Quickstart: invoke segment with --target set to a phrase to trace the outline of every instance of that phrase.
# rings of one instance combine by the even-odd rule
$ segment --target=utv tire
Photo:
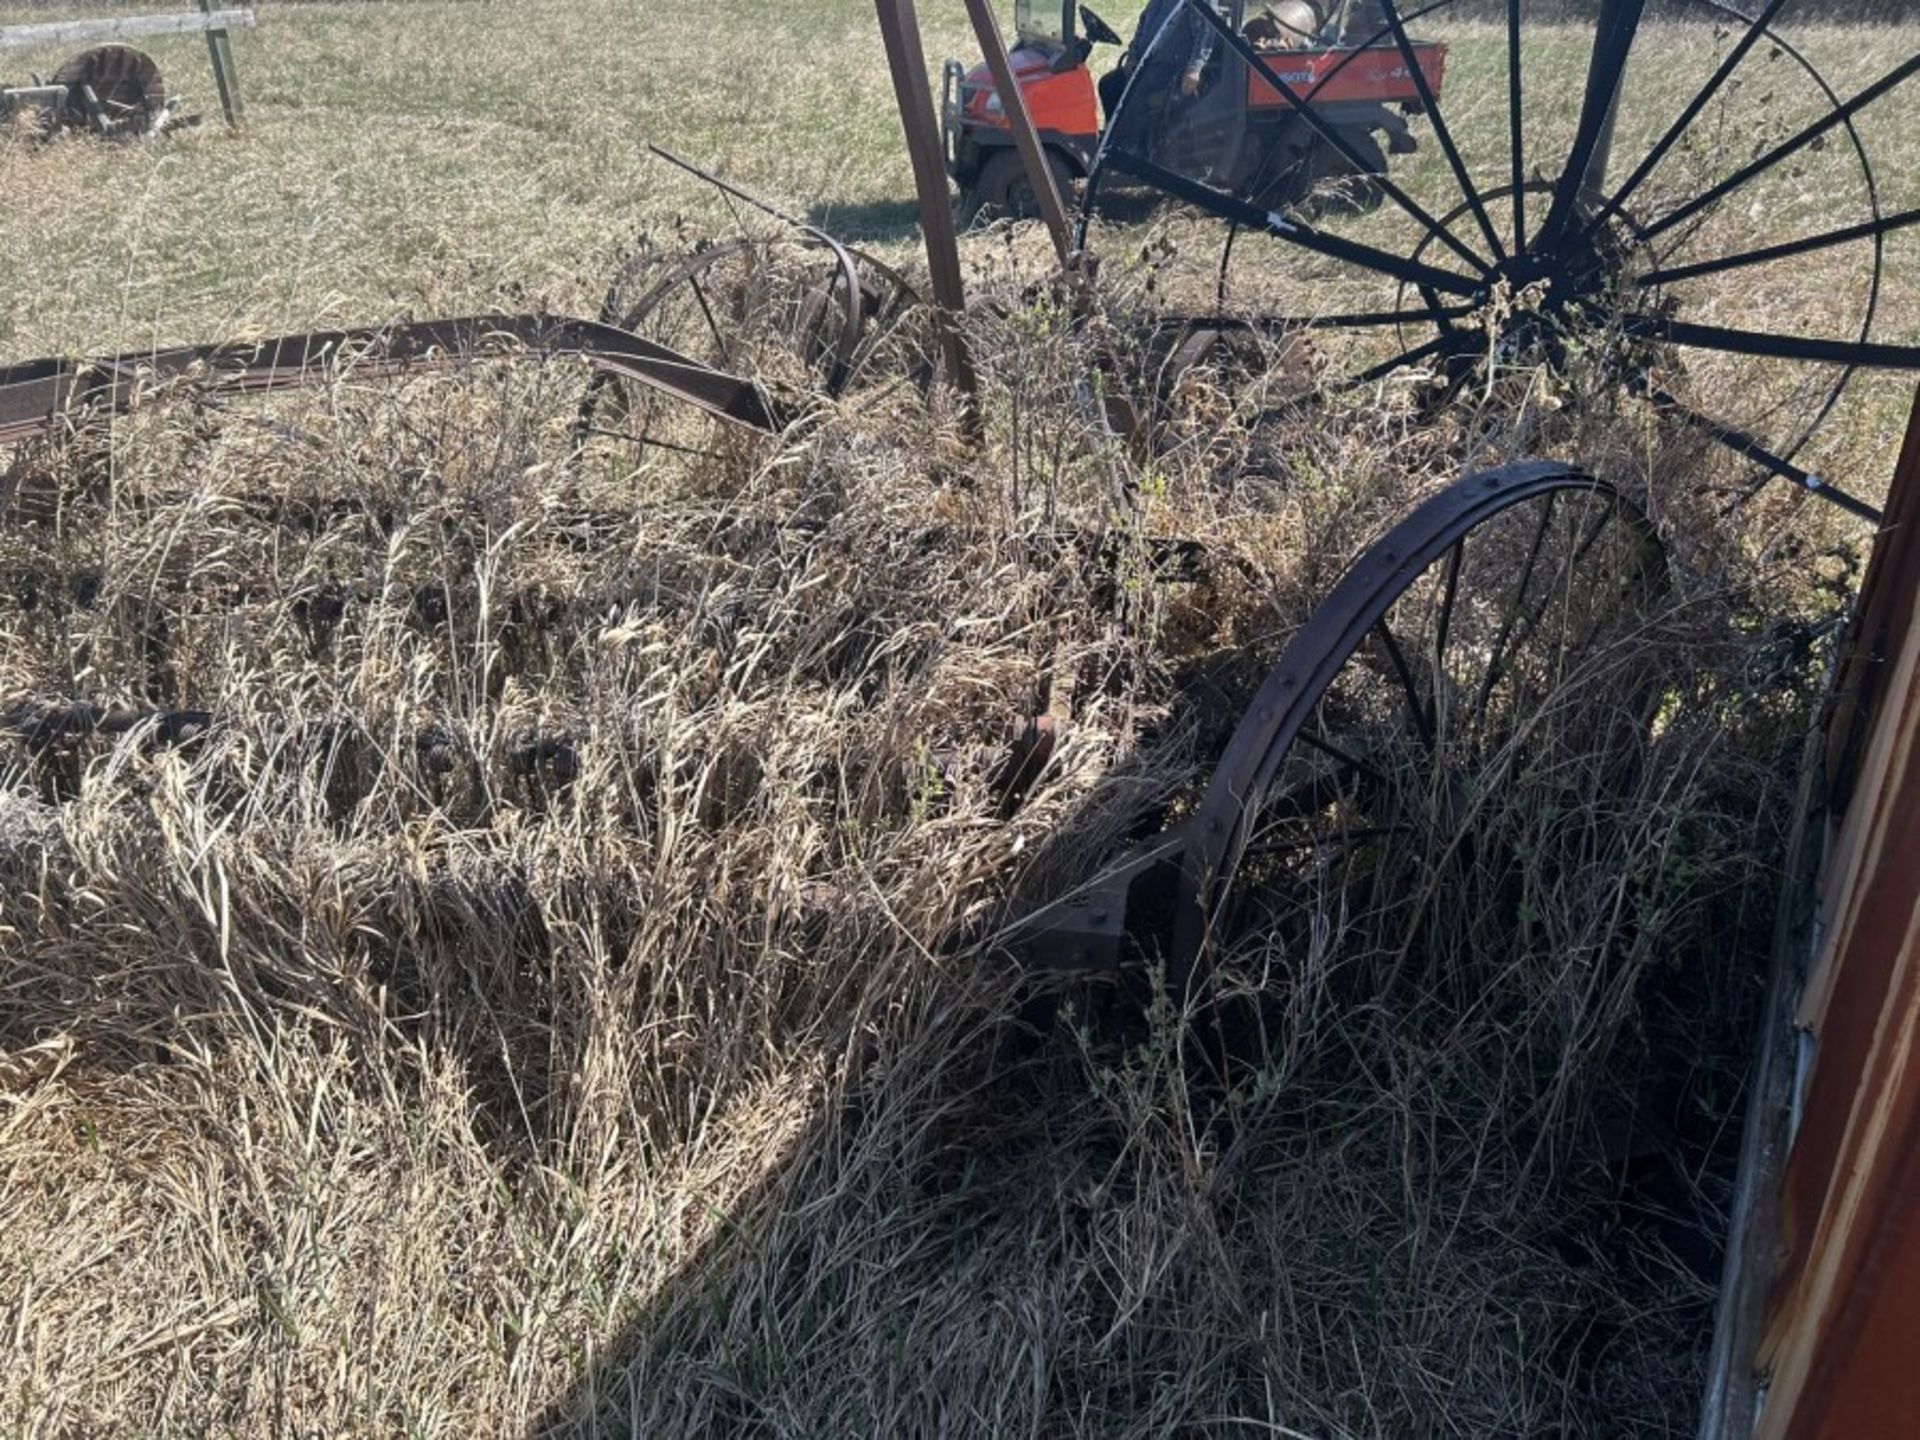
[[[1310,168],[1309,193],[1313,210],[1319,214],[1358,215],[1377,209],[1385,196],[1379,180],[1387,174],[1388,159],[1375,136],[1369,131],[1349,129],[1339,132],[1365,164],[1357,170],[1350,159],[1323,138],[1316,137],[1308,162]]]
[[[1018,151],[1011,146],[995,152],[986,162],[968,195],[972,202],[972,219],[1040,219],[1040,207]],[[1048,148],[1044,153],[1057,190],[1066,206],[1071,209],[1071,188],[1077,173],[1054,151]]]

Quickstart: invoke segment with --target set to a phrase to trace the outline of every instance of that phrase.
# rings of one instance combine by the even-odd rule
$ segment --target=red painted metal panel
[[[1317,103],[1352,101],[1400,102],[1420,100],[1413,73],[1395,47],[1374,47],[1359,53],[1346,49],[1280,51],[1262,56],[1275,75],[1299,96]],[[1415,42],[1412,48],[1421,70],[1436,98],[1441,94],[1447,47],[1435,42]],[[1247,72],[1249,104],[1257,107],[1287,106],[1289,102],[1263,75],[1250,67]]]

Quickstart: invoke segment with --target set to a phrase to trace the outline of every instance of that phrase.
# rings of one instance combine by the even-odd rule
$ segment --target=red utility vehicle
[[[1280,0],[1271,6],[1242,0],[1215,0],[1216,11],[1284,84],[1348,144],[1350,156],[1315,130],[1279,88],[1224,40],[1216,44],[1198,95],[1142,94],[1128,95],[1125,106],[1147,106],[1142,140],[1132,142],[1151,162],[1272,209],[1298,202],[1319,182],[1343,178],[1364,195],[1367,176],[1385,174],[1388,153],[1407,154],[1417,147],[1405,117],[1423,109],[1418,83],[1373,2],[1347,0],[1330,13],[1313,0]],[[1062,192],[1090,170],[1101,140],[1100,98],[1088,61],[1097,44],[1120,44],[1120,37],[1087,7],[1070,0],[1015,0],[1016,38],[1009,60]],[[1033,199],[994,80],[983,61],[969,69],[951,58],[944,66],[942,120],[948,166],[968,210],[989,206],[1005,213],[1032,213]],[[1433,97],[1441,91],[1446,46],[1415,40],[1410,46]]]

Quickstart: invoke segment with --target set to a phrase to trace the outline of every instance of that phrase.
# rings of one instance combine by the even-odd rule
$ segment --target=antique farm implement
[[[1414,423],[1498,411],[1510,433],[1541,436],[1540,394],[1579,384],[1732,453],[1758,481],[1779,477],[1869,522],[1876,509],[1801,461],[1857,373],[1920,370],[1920,348],[1877,331],[1888,237],[1920,220],[1920,209],[1887,209],[1856,118],[1920,71],[1918,55],[1844,97],[1773,26],[1786,0],[1746,15],[1717,0],[1603,0],[1573,109],[1558,103],[1566,72],[1529,73],[1542,54],[1510,0],[1502,23],[1449,31],[1453,2],[1352,4],[1333,17],[1302,3],[1297,45],[1242,7],[1185,0],[1178,19],[1142,39],[1104,126],[1089,128],[1092,86],[1069,10],[1042,33],[1032,6],[1011,60],[975,13],[992,72],[1019,76],[1010,95],[963,71],[950,94],[945,157],[905,5],[880,0],[918,176],[930,196],[951,164],[966,187],[1011,197],[1018,178],[1044,215],[1078,211],[1070,237],[1055,226],[1067,291],[1082,320],[1102,314],[1090,256],[1116,218],[1116,191],[1154,193],[1220,224],[1210,304],[1154,319],[1149,380],[1109,352],[1102,384],[1125,402],[1102,412],[1120,429],[1154,410],[1159,390],[1230,351],[1257,366],[1265,343],[1308,344],[1319,395],[1376,386],[1396,394]],[[1669,694],[1647,672],[1619,667],[1625,639],[1657,637],[1671,581],[1667,556],[1639,497],[1575,462],[1540,459],[1476,470],[1436,491],[1354,559],[1260,685],[1202,787],[1159,808],[1092,877],[1007,914],[980,940],[1036,968],[1101,969],[1164,962],[1172,984],[1189,985],[1244,942],[1306,953],[1342,940],[1363,915],[1412,923],[1455,866],[1507,863],[1457,841],[1488,795],[1523,783],[1541,754],[1583,756],[1582,794],[1601,794],[1646,738]],[[883,384],[969,381],[944,198],[927,212],[933,303],[895,269],[806,224],[677,253],[642,251],[616,277],[599,320],[500,314],[74,361],[46,360],[0,369],[0,443],[125,409],[161,382],[200,392],[270,391],[351,368],[368,375],[474,361],[574,355],[591,368],[574,438],[664,455],[709,453],[717,425],[779,436],[819,405]],[[1704,161],[1696,126],[1723,125],[1742,65],[1767,65],[1796,100],[1718,170]],[[1818,162],[1852,211],[1757,239],[1726,218],[1742,205],[1793,214],[1775,188],[1792,166]],[[169,723],[169,712],[77,704],[13,707],[8,722],[29,740]],[[1655,29],[1711,44],[1697,84],[1636,97],[1629,59]],[[1821,263],[1818,302],[1768,321],[1741,307],[1750,276]],[[1207,36],[1207,72],[1185,109],[1141,80],[1176,34]],[[1623,100],[1671,117],[1631,164],[1613,153]],[[1056,84],[1078,96],[1071,125],[1026,113]],[[1471,104],[1460,58],[1472,44],[1498,87]],[[1009,774],[1045,765],[1053,730],[1035,727]],[[741,362],[746,333],[778,335],[779,365]],[[1422,149],[1425,167],[1387,167],[1378,136],[1397,154]],[[1162,436],[1143,423],[1126,439],[1149,455]],[[1292,283],[1308,264],[1324,285]]]
[[[32,77],[24,84],[0,84],[0,125],[18,125],[46,137],[67,129],[113,139],[133,139],[157,133],[171,125],[196,122],[198,117],[182,116],[180,97],[171,94],[153,57],[123,41],[147,36],[204,33],[217,88],[229,125],[238,124],[242,110],[229,36],[230,29],[252,29],[257,21],[250,8],[217,9],[207,0],[197,12],[145,15],[0,26],[0,49],[48,47],[78,43],[91,45],[62,62],[48,78]]]

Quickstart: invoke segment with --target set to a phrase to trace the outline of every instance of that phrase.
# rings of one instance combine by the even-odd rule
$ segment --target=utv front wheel
[[[994,153],[984,164],[974,185],[963,193],[962,204],[970,219],[1040,219],[1040,207],[1018,151],[1009,147]],[[1044,153],[1055,185],[1064,203],[1069,203],[1075,174],[1071,167],[1051,149]]]

